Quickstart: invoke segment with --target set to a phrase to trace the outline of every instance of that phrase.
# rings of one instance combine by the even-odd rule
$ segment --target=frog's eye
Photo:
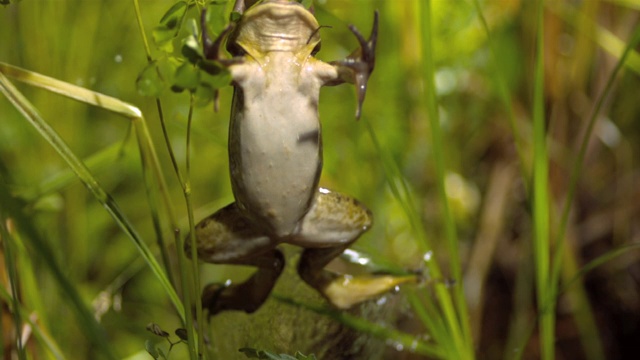
[[[312,56],[316,56],[314,55],[316,54],[320,51],[321,47],[321,42],[318,42],[318,43],[314,48],[311,53]]]
[[[326,28],[332,28],[331,26],[325,25],[321,25],[312,32],[308,39],[306,43],[309,44],[318,34],[321,29]],[[321,48],[321,43],[318,35],[318,43],[314,48],[311,53],[311,55],[315,55]]]
[[[241,46],[237,43],[233,41],[227,43],[227,50],[232,56],[237,57],[243,56],[247,54],[247,51]]]

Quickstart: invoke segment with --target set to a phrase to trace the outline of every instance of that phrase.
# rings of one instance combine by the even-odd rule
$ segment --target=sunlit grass
[[[14,237],[6,227],[10,223],[24,233],[24,238],[30,241],[29,248],[33,249],[32,253],[38,256],[38,260],[41,261],[60,288],[66,299],[71,302],[77,320],[83,329],[88,340],[107,358],[116,359],[112,349],[107,342],[103,331],[82,299],[77,289],[56,261],[53,255],[53,251],[29,223],[28,218],[20,211],[23,205],[13,198],[3,183],[0,187],[0,199],[3,205],[1,215],[2,227],[2,242],[14,242]],[[17,317],[21,311],[16,297],[12,295],[13,308]],[[15,273],[10,278],[15,285],[20,284]],[[25,358],[24,349],[18,349]],[[15,266],[15,262],[11,261],[9,263]],[[16,323],[22,323],[21,319]]]
[[[594,144],[600,142],[599,121],[605,117],[622,131],[620,136],[631,145],[637,141],[636,128],[628,124],[637,114],[631,98],[638,68],[639,26],[625,17],[634,2],[614,0],[582,3],[538,1],[497,3],[478,0],[452,5],[439,1],[374,2],[329,1],[317,4],[317,17],[334,28],[323,28],[323,60],[341,58],[355,48],[345,23],[367,24],[375,7],[381,11],[381,30],[378,57],[360,122],[352,121],[352,103],[344,96],[353,90],[327,89],[320,102],[326,151],[323,181],[357,197],[373,209],[377,225],[354,246],[371,251],[381,268],[401,273],[420,272],[426,283],[401,287],[410,308],[408,329],[332,310],[281,292],[272,294],[277,303],[323,317],[419,355],[437,358],[458,359],[501,355],[505,359],[534,356],[547,359],[565,355],[564,338],[578,339],[586,359],[607,359],[613,341],[602,334],[615,333],[602,322],[609,309],[595,302],[586,281],[593,274],[606,279],[617,274],[616,260],[639,257],[632,229],[595,255],[581,240],[589,228],[577,221],[601,208],[635,217],[633,208],[616,207],[589,191],[601,181],[609,181],[614,191],[628,191],[630,200],[636,194],[619,183],[635,169],[622,167],[604,177],[601,163],[608,160]],[[1,160],[0,207],[5,270],[11,284],[0,296],[17,328],[34,330],[24,344],[11,342],[16,357],[76,358],[98,351],[104,359],[144,353],[145,324],[158,321],[164,329],[186,328],[190,343],[176,345],[172,358],[188,353],[193,360],[203,348],[210,359],[216,358],[216,346],[226,339],[203,337],[219,324],[204,320],[199,301],[200,279],[233,277],[214,265],[203,267],[183,254],[183,243],[197,218],[230,197],[225,150],[229,92],[221,91],[221,114],[193,106],[193,98],[183,94],[145,100],[133,91],[136,74],[160,55],[146,37],[171,5],[132,1],[128,6],[85,3],[72,12],[73,3],[57,6],[16,3],[0,10],[6,14],[19,8],[0,25],[0,61],[20,66],[0,65],[0,72],[23,82],[113,110],[132,120],[126,125],[121,119],[107,125],[97,125],[106,112],[58,98],[53,99],[0,74],[3,92],[11,101],[0,100],[3,114]],[[496,238],[481,277],[470,277],[469,259],[483,247],[479,223],[495,199],[487,198],[493,172],[500,164],[509,170],[510,184]],[[483,206],[461,217],[445,183],[450,172],[479,189]],[[474,316],[490,310],[497,296],[506,310],[477,324]],[[95,41],[91,34],[112,21],[119,25],[108,30],[117,41]],[[510,327],[507,335],[489,338],[481,332],[496,324]],[[104,293],[111,294],[105,312],[87,305]],[[484,287],[483,300],[465,298],[466,286]],[[50,10],[72,23],[65,31],[47,15]],[[593,17],[598,6],[609,8],[599,16],[626,20],[615,23]],[[512,291],[496,296],[496,274]],[[401,253],[400,237],[414,253]],[[564,82],[576,88],[558,96]],[[573,115],[558,120],[558,108]],[[628,104],[613,116],[618,101]],[[303,349],[287,349],[287,353],[311,353]],[[42,77],[38,73],[53,75],[63,81]],[[150,125],[139,119],[142,110]],[[131,149],[139,143],[141,156]],[[638,151],[630,146],[631,161]],[[563,137],[563,125],[572,136]]]

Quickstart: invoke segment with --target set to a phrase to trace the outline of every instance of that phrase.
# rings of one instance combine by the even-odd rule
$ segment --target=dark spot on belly
[[[319,130],[315,129],[317,130],[313,130],[299,134],[298,139],[298,143],[311,142],[315,144],[319,144]]]

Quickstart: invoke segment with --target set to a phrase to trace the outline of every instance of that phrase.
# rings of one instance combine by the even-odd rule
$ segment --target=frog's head
[[[236,28],[230,36],[227,45],[230,52],[235,55],[244,52],[256,58],[262,58],[267,52],[280,51],[292,52],[297,55],[308,56],[319,46],[320,38],[318,30],[320,26],[314,16],[303,6],[296,2],[288,0],[267,0],[252,7],[244,13]]]

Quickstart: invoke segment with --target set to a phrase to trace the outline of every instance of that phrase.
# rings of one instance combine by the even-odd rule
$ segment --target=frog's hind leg
[[[399,284],[411,281],[415,281],[415,277],[373,276],[362,276],[338,275],[323,269],[327,264],[341,253],[372,225],[372,215],[370,211],[356,200],[344,195],[320,189],[312,208],[303,219],[300,230],[292,242],[306,248],[301,257],[298,268],[298,272],[303,280],[316,289],[336,307],[344,309],[377,296],[394,288]]]
[[[239,284],[225,285],[214,283],[207,285],[203,291],[202,296],[202,300],[203,306],[207,308],[210,316],[212,316],[223,311],[234,310],[243,311],[247,313],[253,313],[265,302],[284,266],[284,256],[279,250],[275,248],[257,256],[230,262],[230,264],[254,266],[259,268],[249,279],[244,282]]]
[[[284,255],[275,248],[275,243],[267,236],[254,229],[252,225],[239,211],[234,203],[222,209],[200,222],[195,228],[196,245],[199,259],[211,263],[255,266],[259,269],[245,282],[227,286],[220,284],[209,284],[203,291],[202,297],[203,307],[208,308],[210,317],[222,311],[233,310],[238,310],[251,313],[257,310],[267,298],[284,267]],[[185,243],[185,252],[190,255],[190,242],[188,237]]]

